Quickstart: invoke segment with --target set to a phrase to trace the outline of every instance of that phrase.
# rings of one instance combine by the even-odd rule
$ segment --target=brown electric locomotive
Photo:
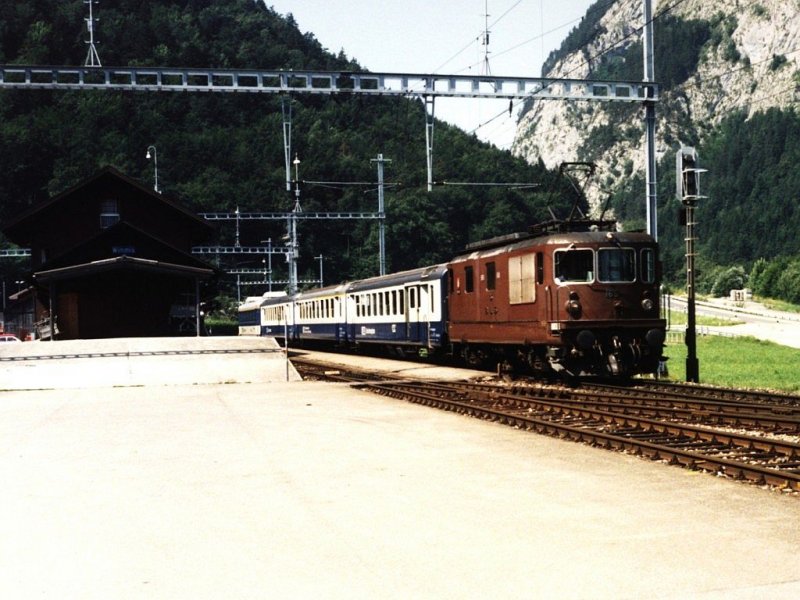
[[[565,372],[572,375],[626,376],[656,372],[662,359],[666,323],[660,316],[659,298],[660,271],[657,242],[649,235],[639,232],[618,232],[614,221],[567,220],[550,222],[532,227],[530,231],[479,242],[468,246],[465,253],[448,263],[448,336],[454,352],[473,365],[495,362],[515,370],[524,367],[538,373]]]

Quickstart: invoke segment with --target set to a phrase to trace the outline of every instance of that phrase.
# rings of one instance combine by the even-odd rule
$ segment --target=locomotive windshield
[[[589,282],[593,281],[594,261],[593,251],[589,249],[581,249],[579,250],[573,250],[559,251],[555,253],[555,277],[562,282]]]
[[[599,280],[602,282],[631,282],[635,281],[636,275],[634,250],[629,248],[603,248],[598,250],[598,262]]]

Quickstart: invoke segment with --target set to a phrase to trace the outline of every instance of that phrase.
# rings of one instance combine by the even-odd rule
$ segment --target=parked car
[[[19,338],[13,335],[9,334],[0,334],[0,343],[9,342],[20,342]]]

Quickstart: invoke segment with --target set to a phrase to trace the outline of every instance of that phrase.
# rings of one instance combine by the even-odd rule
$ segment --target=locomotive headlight
[[[641,305],[643,310],[647,312],[653,311],[654,305],[653,301],[649,298],[646,298],[642,300]]]
[[[576,292],[572,292],[569,294],[569,298],[565,305],[565,309],[570,316],[576,319],[580,318],[582,310],[582,307],[580,303],[578,294]]]

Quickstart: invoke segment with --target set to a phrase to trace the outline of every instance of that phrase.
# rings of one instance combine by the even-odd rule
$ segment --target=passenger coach
[[[421,348],[436,351],[446,343],[446,321],[447,317],[446,286],[447,269],[443,264],[352,282],[347,289],[347,321],[348,341],[353,345],[378,344],[389,346],[403,353]]]

